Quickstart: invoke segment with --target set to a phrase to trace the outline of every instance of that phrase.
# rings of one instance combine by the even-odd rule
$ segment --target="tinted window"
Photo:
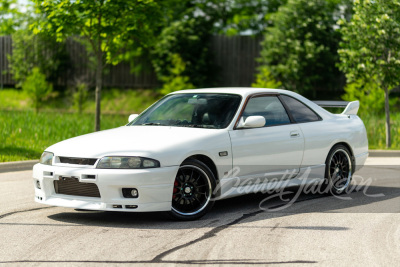
[[[261,97],[254,97],[249,100],[244,111],[243,116],[244,121],[248,116],[263,116],[266,120],[265,126],[275,125],[286,124],[290,123],[290,120],[286,111],[279,99],[275,96],[263,96]]]
[[[311,122],[320,120],[317,114],[308,107],[299,101],[291,97],[283,95],[281,95],[281,97],[290,111],[295,121],[299,123],[307,122]]]
[[[128,124],[133,126],[140,125],[163,126],[185,127],[208,128],[220,129],[228,126],[236,112],[241,101],[241,97],[238,95],[224,94],[217,94],[199,93],[195,94],[191,93],[183,93],[166,96],[143,113],[136,119],[132,122]]]

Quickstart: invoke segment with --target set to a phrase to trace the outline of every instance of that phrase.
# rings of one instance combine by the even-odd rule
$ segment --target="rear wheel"
[[[326,165],[325,176],[327,180],[326,182],[329,189],[332,194],[340,194],[346,191],[350,184],[354,170],[354,162],[351,155],[350,151],[346,147],[342,145],[335,145],[331,150],[326,160]]]
[[[180,220],[194,220],[199,218],[206,214],[212,207],[215,202],[211,200],[214,187],[215,189],[216,180],[211,170],[205,164],[197,160],[191,159],[183,162],[179,169],[174,182],[172,201],[172,206],[170,214],[173,217]]]

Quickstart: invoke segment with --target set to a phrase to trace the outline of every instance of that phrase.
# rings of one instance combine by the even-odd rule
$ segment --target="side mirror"
[[[241,118],[237,128],[239,129],[246,128],[257,128],[264,127],[266,123],[266,121],[264,117],[262,116],[249,116],[245,121]]]
[[[128,119],[128,122],[130,122],[137,118],[139,115],[137,114],[131,114]]]

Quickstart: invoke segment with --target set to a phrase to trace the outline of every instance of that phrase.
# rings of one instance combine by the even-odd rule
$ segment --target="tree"
[[[318,0],[314,1],[304,0],[290,0],[284,5],[280,6],[276,13],[269,15],[273,26],[267,28],[262,46],[261,57],[260,56],[261,67],[267,67],[272,76],[286,89],[302,93],[306,95],[316,97],[315,93],[317,89],[331,89],[340,86],[339,80],[340,72],[335,66],[338,61],[338,57],[337,50],[340,39],[340,34],[336,29],[336,22],[341,16],[345,16],[346,12],[347,1],[331,0]]]
[[[85,45],[88,51],[93,55],[96,71],[96,104],[95,127],[96,131],[100,130],[100,114],[101,110],[100,106],[102,83],[102,77],[105,66],[109,64],[116,64],[123,60],[131,59],[139,46],[148,46],[153,39],[153,33],[162,17],[159,6],[155,0],[78,0],[74,1],[66,0],[48,0],[42,1],[38,0],[34,0],[35,6],[38,13],[45,15],[46,21],[33,25],[35,33],[44,31],[55,35],[60,42],[69,36],[79,36],[78,40],[82,41]]]
[[[359,79],[368,82],[376,80],[385,93],[386,139],[386,145],[389,149],[391,145],[390,124],[389,95],[390,90],[400,84],[400,49],[400,0],[394,0],[390,1],[382,0],[371,1],[367,0],[362,1],[356,0],[354,3],[354,15],[350,21],[342,20],[339,23],[343,37],[343,40],[340,45],[339,53],[341,62],[337,65],[344,71],[349,82],[353,82]]]
[[[227,1],[215,0],[181,0],[180,3],[185,3],[185,12],[192,7],[197,15],[202,16],[214,22],[212,33],[229,35],[246,34],[256,35],[262,33],[266,26],[270,25],[269,17],[266,15],[276,11],[279,6],[285,3],[288,0],[231,0]]]
[[[153,65],[159,80],[166,82],[171,77],[175,77],[176,73],[171,72],[171,66],[175,65],[179,61],[184,67],[179,74],[189,79],[184,83],[190,83],[197,87],[203,87],[212,85],[215,77],[215,69],[212,60],[212,56],[210,52],[210,42],[212,26],[212,22],[203,17],[191,17],[185,16],[185,18],[172,22],[169,26],[164,28],[158,38],[153,51]]]
[[[52,85],[46,82],[46,76],[40,72],[39,68],[34,67],[23,83],[22,86],[23,91],[25,91],[30,98],[35,109],[36,113],[38,113],[40,108],[43,104],[43,102],[52,91]]]
[[[356,99],[360,101],[361,105],[358,111],[359,116],[362,117],[368,114],[376,114],[380,116],[385,114],[385,92],[380,89],[380,83],[379,85],[375,79],[364,80],[360,79],[346,85],[344,89],[346,93],[342,95],[342,99],[346,101],[353,101]],[[390,106],[395,106],[399,99],[394,98],[389,101]]]
[[[21,14],[17,7],[17,0],[0,0],[0,36],[3,35],[7,35],[12,34],[15,30],[15,28],[19,25],[20,21]]]
[[[223,1],[217,1],[213,1],[215,5],[207,8],[207,5],[202,5],[205,10],[209,9],[209,13],[214,13],[218,18],[214,26],[214,32],[231,36],[240,34],[255,35],[262,34],[267,27],[271,25],[270,14],[275,13],[281,5],[286,4],[287,0],[245,0]],[[210,1],[206,1],[207,4]]]

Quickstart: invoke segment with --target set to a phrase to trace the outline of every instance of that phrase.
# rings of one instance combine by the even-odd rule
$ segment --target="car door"
[[[320,166],[323,176],[324,172],[324,164],[332,141],[337,134],[336,129],[336,125],[324,122],[313,110],[299,100],[287,95],[280,95],[280,99],[284,102],[290,113],[293,119],[301,129],[304,139],[304,153],[301,168]]]
[[[229,132],[232,146],[233,168],[236,170],[234,174],[239,177],[241,182],[255,184],[268,182],[272,179],[289,179],[295,176],[298,172],[303,157],[304,141],[301,130],[297,124],[292,123],[285,109],[277,95],[255,95],[248,100],[240,117],[243,123],[250,116],[260,116],[264,117],[266,122],[264,126],[259,128],[240,129],[236,128]]]

